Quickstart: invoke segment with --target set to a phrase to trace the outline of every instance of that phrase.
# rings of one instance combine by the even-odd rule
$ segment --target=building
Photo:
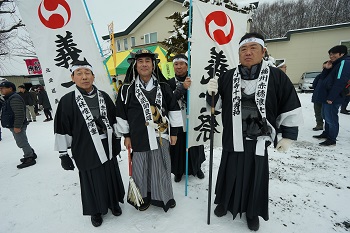
[[[303,72],[312,71],[321,71],[323,62],[329,60],[328,51],[332,46],[343,44],[348,47],[348,51],[350,54],[350,21],[349,23],[345,23],[333,25],[308,28],[293,30],[288,31],[284,38],[267,39],[266,42],[269,54],[276,59],[285,59],[287,67],[287,74],[293,83],[293,84],[297,84]]]
[[[154,45],[164,40],[169,37],[172,33],[173,27],[173,21],[165,18],[171,15],[175,12],[182,12],[187,9],[181,6],[184,0],[154,0],[150,5],[125,31],[114,33],[115,43],[117,52],[132,49],[138,47],[146,47],[150,45]],[[108,40],[110,39],[109,35],[102,36],[103,40]]]

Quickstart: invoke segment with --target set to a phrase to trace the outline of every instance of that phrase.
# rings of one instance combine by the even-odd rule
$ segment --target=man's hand
[[[185,81],[183,82],[183,86],[186,90],[187,89],[191,86],[191,81],[190,77],[186,77]]]
[[[332,101],[330,100],[325,101],[328,103],[326,104],[332,104]]]
[[[20,133],[21,132],[21,128],[14,128],[14,132],[16,133]]]
[[[332,63],[330,59],[328,62],[323,65],[323,68],[327,69],[331,69],[332,67]]]
[[[276,147],[277,151],[280,152],[286,152],[289,148],[291,145],[293,141],[293,140],[286,138],[282,138],[278,143]]]
[[[131,138],[129,137],[125,137],[124,141],[124,145],[126,148],[127,150],[128,148],[132,149],[131,140]]]
[[[177,136],[170,136],[170,143],[171,145],[175,145],[177,141]]]
[[[207,90],[210,96],[211,94],[212,96],[213,91],[215,96],[218,91],[218,84],[217,79],[213,78],[211,79],[210,79],[207,85]]]

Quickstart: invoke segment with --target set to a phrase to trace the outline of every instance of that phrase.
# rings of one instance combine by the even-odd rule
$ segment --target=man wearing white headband
[[[62,166],[64,170],[74,170],[76,164],[79,171],[80,182],[83,211],[83,215],[90,215],[92,225],[96,227],[100,226],[103,221],[102,216],[108,213],[109,208],[114,216],[118,216],[123,214],[118,202],[123,202],[125,192],[116,157],[121,150],[120,141],[115,130],[116,126],[116,111],[115,106],[108,94],[103,91],[97,89],[93,84],[95,78],[92,67],[87,61],[78,61],[73,63],[71,70],[71,76],[72,80],[76,85],[76,89],[61,98],[57,108],[54,124],[55,140],[55,150],[59,152]],[[68,153],[68,149],[71,149],[72,157],[75,163],[75,166],[72,160]]]
[[[222,143],[223,148],[221,162],[218,173],[216,187],[216,197],[214,202],[217,206],[214,211],[215,215],[219,217],[224,216],[229,210],[233,215],[233,219],[238,214],[246,213],[248,229],[256,231],[259,229],[259,215],[266,221],[269,219],[268,210],[268,191],[269,175],[267,147],[272,143],[278,151],[283,152],[287,150],[293,141],[297,139],[298,133],[298,124],[302,123],[301,105],[293,85],[284,72],[277,68],[268,66],[267,62],[263,59],[266,50],[263,36],[257,33],[248,33],[241,38],[239,45],[239,57],[240,65],[226,72],[217,79],[211,79],[208,84],[207,101],[209,105],[213,94],[217,109],[222,109],[222,122],[223,126]],[[276,128],[282,129],[282,139],[277,140]]]
[[[170,147],[171,161],[171,171],[175,176],[174,178],[175,182],[180,182],[184,173],[185,175],[186,155],[186,120],[187,98],[187,91],[191,84],[191,80],[188,76],[188,60],[186,55],[182,54],[179,54],[174,57],[173,61],[175,73],[175,77],[168,80],[168,82],[173,91],[174,95],[175,95],[181,110],[183,122],[184,127],[179,131],[176,144]],[[204,145],[194,146],[189,148],[188,153],[188,174],[191,175],[196,176],[200,179],[204,179],[204,174],[201,169],[201,165],[205,160]]]

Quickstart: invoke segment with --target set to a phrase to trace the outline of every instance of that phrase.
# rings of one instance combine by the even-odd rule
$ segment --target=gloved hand
[[[212,96],[213,91],[215,96],[218,91],[218,84],[217,79],[213,78],[211,79],[210,79],[207,85],[207,90],[210,96],[211,94]]]
[[[291,145],[293,141],[293,140],[286,138],[282,138],[277,144],[276,148],[278,152],[286,152],[289,148]]]
[[[69,156],[68,154],[61,154],[60,157],[61,161],[61,165],[64,170],[74,170],[75,167],[72,160]]]

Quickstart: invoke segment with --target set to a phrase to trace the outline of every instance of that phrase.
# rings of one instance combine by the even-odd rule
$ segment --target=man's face
[[[25,91],[25,89],[23,88],[19,88],[19,91],[22,93],[26,92]]]
[[[148,79],[151,77],[153,70],[153,63],[151,58],[149,57],[141,57],[136,60],[136,69],[140,77],[144,80],[144,79]]]
[[[12,89],[13,88],[0,87],[0,91],[1,95],[5,96],[13,92]]]
[[[245,44],[239,48],[239,57],[240,63],[244,66],[248,67],[249,69],[254,65],[258,64],[262,61],[266,49],[264,48],[259,44],[255,42],[251,42]]]
[[[178,61],[174,62],[174,68],[176,76],[178,76],[182,77],[186,75],[188,67],[186,62],[182,61]]]
[[[335,61],[339,58],[343,56],[345,54],[337,53],[329,53],[329,55],[331,62],[334,62]]]
[[[79,87],[83,89],[88,92],[90,92],[92,89],[92,85],[94,80],[94,76],[91,70],[86,68],[84,68],[83,67],[75,70],[71,76],[73,82]]]

